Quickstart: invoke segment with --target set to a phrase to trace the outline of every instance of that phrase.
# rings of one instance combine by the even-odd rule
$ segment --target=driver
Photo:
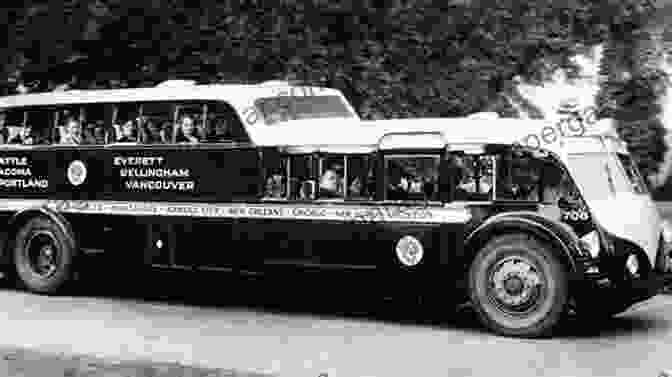
[[[558,204],[561,199],[569,200],[569,185],[570,185],[568,177],[559,167],[549,164],[544,167],[544,173],[545,183],[543,191],[543,196],[542,200],[547,203]]]

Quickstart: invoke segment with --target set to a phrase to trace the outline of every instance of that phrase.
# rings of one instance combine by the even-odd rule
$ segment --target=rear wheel
[[[17,276],[24,287],[29,290],[38,293],[54,293],[63,287],[72,277],[72,267],[75,249],[73,240],[53,221],[45,217],[40,216],[31,219],[22,226],[17,233],[14,243],[13,257]]]
[[[471,301],[482,323],[491,330],[501,335],[525,337],[539,337],[549,335],[562,318],[568,302],[568,276],[565,266],[553,253],[547,245],[525,234],[497,236],[485,245],[477,254],[469,270],[469,292]]]

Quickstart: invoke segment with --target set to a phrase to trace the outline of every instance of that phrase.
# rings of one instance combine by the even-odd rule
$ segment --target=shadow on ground
[[[374,289],[372,284],[343,282],[345,279],[335,280],[311,279],[307,281],[300,278],[280,280],[276,278],[244,277],[227,273],[147,270],[135,277],[125,271],[101,271],[90,268],[91,273],[84,276],[68,294],[81,297],[99,297],[166,304],[232,309],[255,310],[267,313],[307,315],[333,319],[349,319],[390,323],[405,326],[421,326],[439,329],[448,329],[482,334],[488,332],[479,322],[475,312],[468,306],[455,307],[447,297],[445,305],[434,302],[429,304],[413,300],[397,298],[390,299]],[[661,316],[652,315],[643,309],[598,322],[579,321],[576,317],[568,317],[554,334],[554,338],[584,338],[630,336],[665,330],[672,324]]]

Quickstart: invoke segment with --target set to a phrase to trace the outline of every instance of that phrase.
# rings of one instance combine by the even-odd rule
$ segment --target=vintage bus
[[[107,269],[119,268],[126,272],[136,266],[262,273],[270,277],[329,276],[351,284],[377,285],[393,294],[420,296],[441,305],[471,300],[485,326],[498,333],[513,336],[540,336],[549,335],[568,311],[609,316],[654,295],[660,286],[668,237],[659,223],[640,225],[646,241],[627,233],[636,220],[657,219],[654,206],[616,219],[604,218],[603,208],[627,205],[640,210],[648,203],[630,181],[639,173],[601,148],[603,137],[582,144],[592,165],[570,162],[565,151],[521,145],[512,139],[513,132],[483,133],[494,122],[480,119],[424,119],[363,122],[338,90],[277,83],[254,85],[196,85],[188,83],[171,83],[154,88],[39,93],[0,98],[5,126],[18,126],[22,130],[15,142],[0,147],[0,214],[2,218],[2,254],[5,265],[29,291],[56,294],[72,282],[84,254],[103,253]],[[502,131],[517,120],[496,120]],[[592,170],[594,176],[579,170],[584,166]],[[638,198],[637,204],[621,203]]]

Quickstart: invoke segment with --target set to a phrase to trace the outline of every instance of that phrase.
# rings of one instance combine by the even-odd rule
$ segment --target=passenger
[[[213,120],[214,126],[210,131],[207,137],[207,141],[216,143],[217,142],[233,141],[234,139],[232,135],[230,127],[228,123],[225,119],[220,119],[216,120]]]
[[[342,173],[338,173],[341,167],[340,165],[335,165],[324,171],[324,172],[320,180],[319,190],[320,192],[320,197],[325,198],[343,198],[342,181]]]
[[[172,123],[168,121],[164,121],[161,126],[159,131],[161,137],[162,143],[172,143],[172,129],[173,131]]]
[[[155,121],[149,120],[146,123],[146,128],[144,144],[160,144],[164,143],[160,126]]]
[[[2,112],[0,112],[0,144],[5,144],[9,142],[9,131],[6,125],[6,113]]]
[[[138,141],[137,133],[137,129],[133,121],[129,120],[121,126],[121,137],[116,141],[122,143],[130,143]]]
[[[93,130],[93,137],[95,144],[106,144],[106,131],[104,126],[102,125],[96,124]]]
[[[61,139],[61,144],[70,145],[80,145],[84,144],[82,132],[82,128],[80,122],[73,118],[69,118],[66,124],[65,134],[62,140]]]
[[[450,175],[453,177],[452,186],[451,188],[454,190],[454,200],[463,201],[469,200],[469,192],[477,193],[476,181],[472,177],[463,158],[457,155],[451,155],[449,158]]]
[[[356,177],[351,183],[349,187],[348,193],[350,197],[359,197],[363,196],[363,185],[362,180],[358,177]]]
[[[176,142],[179,143],[197,144],[199,141],[194,124],[193,118],[190,116],[183,116],[180,123],[180,128],[178,129],[178,133],[176,137]]]
[[[283,198],[285,194],[285,186],[283,183],[283,176],[279,174],[273,174],[268,177],[266,184],[266,190],[265,197],[270,198]]]
[[[96,126],[95,123],[87,123],[87,124],[83,133],[85,142],[85,144],[97,144],[96,140],[94,136],[94,131]]]
[[[559,167],[549,164],[544,169],[544,179],[543,202],[556,205],[563,199],[567,201],[571,201],[571,189],[570,191],[571,184],[567,176]]]
[[[11,144],[17,144],[30,145],[37,144],[34,136],[32,127],[28,124],[21,128],[18,134],[13,137],[10,141]]]

